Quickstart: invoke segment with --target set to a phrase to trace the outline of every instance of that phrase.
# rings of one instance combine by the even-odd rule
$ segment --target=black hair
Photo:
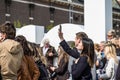
[[[89,38],[82,38],[83,49],[81,55],[84,55],[88,57],[90,66],[93,67],[94,63],[94,58],[95,54],[94,49],[94,42]]]
[[[32,52],[28,46],[28,43],[25,37],[21,35],[20,35],[16,37],[15,40],[16,41],[17,41],[22,45],[24,53],[24,55],[29,55],[30,57]]]

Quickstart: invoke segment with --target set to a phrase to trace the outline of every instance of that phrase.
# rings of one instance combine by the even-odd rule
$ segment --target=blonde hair
[[[117,64],[119,63],[118,58],[117,60],[116,50],[115,46],[112,42],[108,41],[105,46],[105,50],[107,50],[106,55],[107,56],[108,56],[112,57]]]
[[[41,62],[43,63],[47,66],[46,56],[45,58],[42,54],[42,51],[38,44],[33,43],[29,42],[28,41],[28,45],[30,49],[32,52],[32,54],[31,54],[33,57],[35,62],[39,60],[43,61]]]
[[[60,54],[58,58],[58,65],[63,58],[65,62],[65,63],[69,61],[69,55],[65,52],[61,46],[59,46],[59,50],[60,48],[59,53]]]

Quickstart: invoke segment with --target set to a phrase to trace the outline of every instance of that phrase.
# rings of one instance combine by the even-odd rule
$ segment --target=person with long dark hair
[[[84,37],[80,38],[79,42],[76,36],[75,42],[77,42],[77,43],[76,47],[79,52],[79,50],[81,51],[80,54],[77,53],[71,50],[67,44],[63,37],[63,33],[59,31],[58,35],[59,34],[60,41],[61,40],[60,44],[67,53],[71,56],[75,57],[76,59],[73,65],[72,66],[72,76],[73,80],[92,80],[91,68],[93,67],[94,63],[94,56],[95,54],[94,49],[94,45],[93,41],[89,38],[88,37]]]
[[[28,48],[28,43],[25,37],[21,35],[18,36],[14,39],[17,41],[22,45],[24,54],[20,69],[18,72],[18,79],[16,80],[38,80],[38,79],[40,75],[39,69],[38,68],[32,56],[32,53],[29,47]]]
[[[83,48],[79,58],[75,60],[75,62],[72,66],[72,76],[74,80],[92,80],[91,68],[93,67],[94,63],[94,45],[92,40],[88,38],[82,38],[82,40],[80,44],[79,42],[79,46]]]

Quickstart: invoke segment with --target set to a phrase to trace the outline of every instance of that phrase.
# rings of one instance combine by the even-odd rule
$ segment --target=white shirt
[[[45,48],[44,46],[43,49],[43,55],[45,56],[49,48],[50,47]]]

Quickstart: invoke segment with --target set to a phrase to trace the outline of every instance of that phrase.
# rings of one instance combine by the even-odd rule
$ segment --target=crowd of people
[[[55,46],[50,45],[50,43],[49,39],[45,39],[43,43],[44,44],[41,48],[39,44],[34,43],[27,41],[27,39],[22,35],[20,35],[16,36],[16,30],[13,24],[9,22],[3,23],[5,24],[0,25],[0,80],[120,80],[120,62],[119,64],[120,56],[120,37],[116,37],[115,31],[113,30],[108,31],[107,35],[107,39],[106,41],[102,41],[99,43],[94,43],[92,39],[90,39],[88,35],[84,32],[80,32],[76,33],[75,41],[74,42],[74,47],[73,44],[68,44],[68,42],[64,39],[64,35],[62,31],[58,28],[58,36],[60,40],[60,44],[57,51],[54,47]],[[56,61],[57,65],[54,64]],[[70,70],[69,66],[71,66]],[[72,57],[73,59],[70,58]]]

